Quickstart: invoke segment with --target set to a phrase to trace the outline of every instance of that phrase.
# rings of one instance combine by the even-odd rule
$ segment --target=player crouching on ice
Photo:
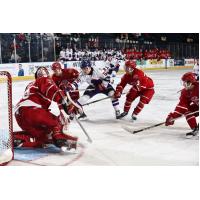
[[[137,119],[137,115],[141,112],[145,104],[148,104],[151,100],[154,94],[154,84],[151,78],[145,75],[143,71],[139,69],[136,68],[136,62],[133,60],[129,60],[125,62],[125,70],[126,72],[121,79],[121,82],[117,85],[116,89],[115,94],[114,93],[115,98],[120,98],[123,90],[127,84],[133,85],[126,96],[126,101],[124,107],[124,112],[117,118],[120,119],[124,117],[128,114],[128,113],[131,107],[132,102],[138,97],[140,97],[140,101],[139,102],[135,108],[132,114],[132,119],[135,120]]]
[[[35,81],[28,84],[24,92],[24,96],[15,107],[15,117],[18,124],[22,131],[14,132],[14,147],[25,147],[40,148],[45,146],[45,144],[53,143],[55,146],[69,150],[72,148],[76,149],[77,143],[78,138],[63,133],[62,130],[63,126],[60,119],[56,116],[50,112],[49,107],[52,101],[57,102],[61,112],[66,109],[66,101],[62,99],[64,98],[64,93],[58,88],[50,77],[48,70],[44,66],[37,69],[35,76]]]
[[[182,89],[178,104],[176,107],[174,112],[173,113],[171,112],[168,116],[165,123],[166,126],[173,125],[176,118],[178,118],[184,115],[186,119],[188,124],[192,130],[192,131],[186,134],[186,135],[188,138],[194,136],[196,136],[199,132],[199,128],[196,121],[196,117],[200,116],[199,115],[199,83],[195,78],[195,74],[191,72],[186,72],[182,77],[182,78],[184,89]]]
[[[82,106],[87,103],[87,101],[93,97],[94,96],[101,93],[101,94],[105,94],[105,95],[110,97],[114,110],[115,110],[116,118],[120,115],[118,98],[113,98],[115,91],[113,87],[110,83],[110,76],[108,76],[102,73],[98,70],[94,69],[91,65],[91,64],[90,60],[83,60],[80,66],[82,71],[79,76],[79,79],[72,84],[76,86],[84,82],[87,82],[89,85],[84,92],[82,96],[78,99],[77,103],[81,106]],[[79,117],[79,119],[83,118],[82,119],[87,117],[85,113],[83,111]]]

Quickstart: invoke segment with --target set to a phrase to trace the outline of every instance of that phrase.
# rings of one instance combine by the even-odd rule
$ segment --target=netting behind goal
[[[12,111],[12,81],[11,76],[8,72],[2,71],[0,71],[0,165],[4,165],[13,159],[13,139],[12,134],[13,130]]]

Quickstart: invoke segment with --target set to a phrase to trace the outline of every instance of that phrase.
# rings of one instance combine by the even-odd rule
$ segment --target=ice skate
[[[121,113],[119,117],[116,119],[120,119],[124,117],[128,114],[128,112],[125,112]]]
[[[120,111],[118,109],[116,112],[115,110],[116,119],[119,119],[120,115]]]
[[[87,119],[87,115],[83,112],[84,113],[80,114],[81,115],[77,118],[82,120]]]
[[[60,133],[53,136],[55,146],[59,147],[60,148],[62,149],[60,150],[66,149],[64,150],[68,151],[72,149],[76,149],[77,148],[77,144],[78,138],[76,137],[71,136],[66,134]]]
[[[131,117],[133,121],[136,121],[137,119],[136,115],[134,114],[133,113]]]
[[[198,139],[199,135],[199,127],[194,128],[191,132],[186,133],[186,138],[189,139],[195,137],[197,137]]]

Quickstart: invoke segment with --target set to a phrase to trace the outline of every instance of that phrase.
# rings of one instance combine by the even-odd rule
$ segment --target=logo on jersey
[[[193,96],[191,99],[191,101],[197,105],[199,105],[199,98],[197,96]]]

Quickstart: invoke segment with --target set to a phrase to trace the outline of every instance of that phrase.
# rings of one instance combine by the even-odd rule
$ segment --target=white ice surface
[[[181,76],[187,71],[185,70],[176,70],[172,71],[145,71],[154,80],[155,86],[155,94],[150,104],[145,106],[143,110],[138,117],[137,121],[133,123],[130,119],[130,116],[138,100],[134,102],[128,116],[122,120],[116,120],[115,117],[113,108],[109,99],[84,107],[84,108],[89,120],[81,122],[93,140],[92,144],[88,143],[84,134],[75,121],[72,122],[69,129],[69,133],[73,135],[78,135],[80,144],[84,145],[84,149],[81,150],[83,155],[71,162],[69,161],[69,165],[103,165],[107,166],[112,165],[121,165],[125,166],[129,165],[133,166],[138,165],[163,165],[167,166],[172,165],[199,165],[199,140],[193,140],[185,139],[185,133],[191,130],[190,129],[186,122],[185,117],[176,121],[174,126],[167,127],[163,126],[141,132],[137,134],[133,135],[126,131],[123,127],[127,127],[135,130],[165,121],[165,119],[169,112],[173,111],[178,101],[180,93],[178,92],[182,87],[180,81]],[[37,160],[36,164],[55,165],[61,165],[71,156],[55,155]],[[25,88],[29,81],[22,82],[13,82],[13,104],[15,105],[21,97]],[[19,161],[12,161],[9,165],[31,165],[31,163],[22,163]],[[125,99],[125,95],[124,94],[120,100],[120,108],[122,112]],[[58,113],[55,103],[51,107],[54,113]],[[19,130],[19,128],[14,119],[14,130]],[[91,100],[98,99],[104,97],[104,95],[98,95]],[[115,86],[120,80],[120,76],[115,79]],[[78,156],[80,149],[76,151]],[[83,85],[82,88],[84,88],[88,85]],[[128,87],[124,90],[127,91]]]

